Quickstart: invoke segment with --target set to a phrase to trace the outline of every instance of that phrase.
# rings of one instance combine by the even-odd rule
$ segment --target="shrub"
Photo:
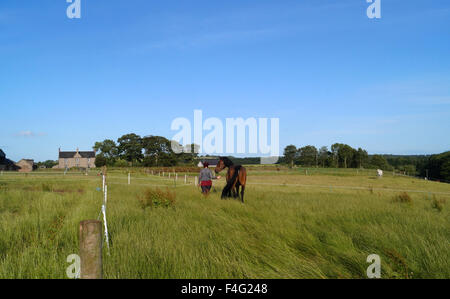
[[[144,194],[137,196],[141,206],[144,210],[148,207],[153,208],[159,207],[163,207],[167,208],[170,207],[174,207],[175,203],[175,198],[176,196],[175,192],[171,192],[168,188],[164,191],[158,188],[154,189],[149,188],[144,191]]]
[[[118,159],[118,160],[114,162],[114,167],[127,167],[129,163],[126,161],[122,159]]]
[[[434,197],[432,201],[432,208],[437,209],[440,213],[443,210],[445,202],[445,199],[437,199]]]
[[[394,197],[394,201],[402,203],[412,203],[412,199],[407,192],[402,192]]]

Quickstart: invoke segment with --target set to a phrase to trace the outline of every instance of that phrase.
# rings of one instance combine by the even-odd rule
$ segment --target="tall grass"
[[[236,200],[219,200],[220,193],[213,193],[205,199],[193,185],[173,184],[160,178],[135,181],[128,187],[125,176],[108,180],[108,226],[111,243],[110,255],[104,254],[105,278],[364,278],[368,265],[365,260],[369,254],[381,255],[382,278],[450,278],[449,210],[444,200],[438,200],[439,206],[419,193],[407,193],[414,204],[410,205],[392,199],[398,192],[382,192],[375,188],[364,190],[331,189],[282,185],[286,182],[303,184],[306,176],[274,173],[269,175],[249,176],[245,205]],[[97,189],[102,181],[93,175],[74,179],[70,177],[0,177],[0,278],[65,278],[67,256],[78,252],[78,225],[81,220],[98,218],[103,196]],[[450,192],[448,185],[433,183],[426,185],[408,178],[397,178],[376,180],[369,176],[341,177],[334,176],[313,176],[305,183],[375,186],[379,188],[398,185],[409,189],[420,188],[429,191],[437,190]],[[281,185],[252,185],[251,182],[277,182]],[[158,190],[153,184],[168,185]]]

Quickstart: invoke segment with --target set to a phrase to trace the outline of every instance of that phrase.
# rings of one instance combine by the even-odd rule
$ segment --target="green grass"
[[[450,196],[450,185],[424,181],[405,177],[386,177],[378,180],[372,173],[322,173],[307,175],[298,170],[250,172],[245,205],[236,200],[220,200],[220,188],[224,182],[216,182],[215,191],[206,200],[192,183],[195,174],[189,174],[188,185],[184,185],[184,175],[180,175],[176,187],[172,178],[153,176],[133,170],[132,185],[127,185],[126,169],[108,173],[108,225],[111,241],[110,256],[104,251],[104,270],[106,278],[366,278],[366,257],[371,254],[381,255],[382,278],[450,278],[450,215],[448,203]],[[88,175],[37,172],[29,175],[4,173],[0,178],[0,278],[66,278],[67,256],[78,251],[78,225],[81,220],[97,218],[102,204],[102,193],[95,189],[101,186],[101,178],[92,172]],[[142,198],[148,188],[155,189],[156,184],[163,192],[166,188],[175,193],[175,203],[168,205],[143,205]],[[395,199],[405,190],[411,200],[404,202]]]

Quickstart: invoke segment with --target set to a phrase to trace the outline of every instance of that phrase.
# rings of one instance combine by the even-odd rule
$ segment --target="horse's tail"
[[[241,166],[239,165],[234,167],[234,171],[233,175],[229,180],[226,185],[224,189],[224,193],[228,193],[229,192],[236,181],[237,177],[238,179],[239,172],[241,168]]]
[[[231,179],[230,180],[232,186],[236,181],[237,177],[238,179],[239,173],[240,171],[242,166],[240,165],[238,165],[234,167],[234,171],[235,170],[233,175]]]

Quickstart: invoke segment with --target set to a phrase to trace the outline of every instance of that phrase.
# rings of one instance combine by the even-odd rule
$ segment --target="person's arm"
[[[210,171],[210,179],[212,180],[216,180],[222,178],[219,176],[214,176],[211,170]]]

